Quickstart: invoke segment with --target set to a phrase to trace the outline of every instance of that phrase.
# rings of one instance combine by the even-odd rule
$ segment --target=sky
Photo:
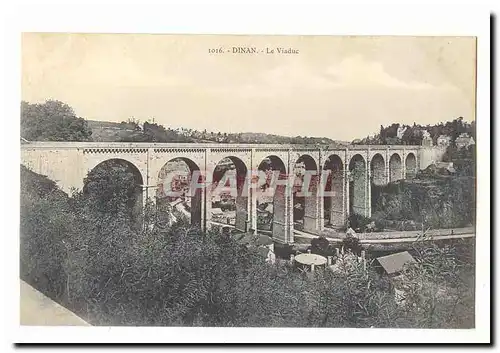
[[[291,136],[316,136],[348,141],[377,133],[381,125],[386,126],[394,122],[409,124],[432,124],[461,116],[467,121],[475,120],[475,83],[476,43],[474,37],[336,36],[267,36],[115,34],[23,33],[22,38],[22,99],[31,103],[54,99],[70,104],[78,116],[88,119],[120,122],[132,117],[141,121],[152,119],[167,127],[176,128],[180,127],[218,132],[260,132]],[[233,53],[233,47],[256,47],[257,54]],[[278,54],[276,48],[299,50],[297,54]],[[209,53],[210,49],[223,48],[224,53]]]

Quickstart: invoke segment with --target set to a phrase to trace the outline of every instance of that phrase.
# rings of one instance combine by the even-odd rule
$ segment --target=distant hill
[[[178,129],[174,130],[168,129],[168,135],[159,135],[159,139],[154,142],[185,142],[208,143],[249,143],[272,144],[335,144],[346,145],[350,143],[343,141],[338,141],[323,137],[301,137],[303,136],[292,137],[272,134],[247,132],[243,133],[225,134],[194,130],[190,129]],[[143,130],[139,124],[121,122],[123,123],[103,121],[87,120],[88,125],[92,131],[92,140],[99,142],[140,142],[145,141]]]
[[[101,121],[87,120],[88,125],[92,131],[92,137],[93,141],[100,142],[118,142],[123,140],[140,136],[142,132],[134,129],[134,128],[121,123]]]

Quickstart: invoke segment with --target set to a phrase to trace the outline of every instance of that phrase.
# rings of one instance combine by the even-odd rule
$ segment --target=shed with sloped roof
[[[408,251],[396,253],[376,258],[377,261],[383,269],[388,275],[392,276],[396,275],[402,271],[405,264],[412,263],[416,261],[414,259]]]

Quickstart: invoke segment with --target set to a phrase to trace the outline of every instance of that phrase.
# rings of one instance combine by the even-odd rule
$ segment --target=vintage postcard
[[[476,189],[477,185],[476,74],[477,38],[472,36],[379,36],[48,33],[22,33],[22,93],[20,125],[21,172],[20,217],[20,318],[22,326],[83,326],[140,327],[269,328],[476,329]]]

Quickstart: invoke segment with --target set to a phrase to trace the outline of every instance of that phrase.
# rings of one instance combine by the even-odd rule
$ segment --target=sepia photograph
[[[164,33],[26,32],[20,33],[20,104],[19,324],[23,327],[141,328],[386,329],[475,330],[478,326],[478,260],[476,239],[478,215],[478,153],[477,106],[478,38],[471,35],[341,35]]]

